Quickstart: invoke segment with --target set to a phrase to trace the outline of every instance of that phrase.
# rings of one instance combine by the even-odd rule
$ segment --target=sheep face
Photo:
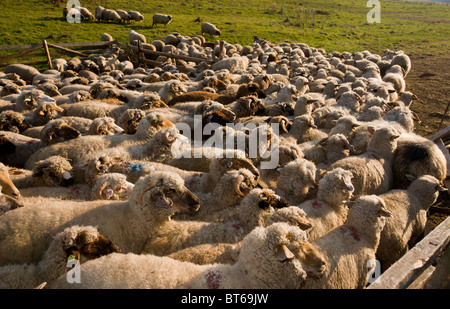
[[[323,276],[328,265],[327,265],[325,257],[315,246],[308,242],[309,243],[303,243],[299,245],[298,251],[295,252],[302,264],[303,269],[307,272],[308,277],[319,278]]]
[[[81,134],[79,131],[68,125],[59,123],[57,124],[50,124],[45,126],[41,131],[40,136],[41,140],[45,142],[50,144],[52,143],[56,143],[65,141],[79,137]]]
[[[109,117],[101,117],[103,118],[98,118],[94,120],[90,127],[89,132],[89,134],[104,135],[116,135],[123,134],[124,130],[119,126],[114,123],[114,119],[113,119]]]
[[[191,191],[184,186],[184,182],[178,174],[165,172],[157,172],[148,176],[140,178],[136,184],[134,189],[131,195],[130,200],[135,206],[141,209],[146,217],[157,217],[169,219],[175,214],[181,212],[196,212],[200,206],[200,200]]]
[[[260,193],[259,194],[259,198],[258,207],[262,209],[266,209],[270,207],[277,209],[281,208],[286,207],[289,205],[287,200],[275,194],[272,190],[268,189],[262,189]]]
[[[137,128],[140,122],[145,116],[145,112],[139,109],[128,109],[119,119],[117,124],[123,129],[125,134],[135,134],[137,130]]]
[[[228,171],[233,170],[246,169],[250,171],[254,176],[254,180],[258,180],[260,176],[259,170],[255,167],[250,159],[246,158],[215,158],[211,163],[209,169],[210,173],[216,176],[221,176],[227,173]]]
[[[240,250],[239,259],[239,263],[244,266],[247,274],[254,281],[256,286],[267,288],[300,288],[306,277],[306,273],[300,260],[297,254],[301,244],[306,243],[307,239],[306,233],[297,227],[289,226],[287,223],[275,223],[266,228],[260,227],[255,228],[251,233],[247,235]],[[276,276],[273,272],[261,271],[261,267],[255,267],[252,265],[270,265],[270,269],[276,272]]]
[[[72,167],[70,163],[64,158],[59,156],[52,156],[45,160],[38,161],[33,171],[32,177],[36,178],[40,178],[45,186],[63,186],[67,187],[73,184],[74,180],[71,174],[72,172]]]
[[[92,190],[91,199],[106,199],[117,200],[121,199],[128,198],[134,188],[134,184],[126,181],[126,176],[122,174],[116,173],[107,173],[109,174],[104,174],[98,177],[96,182]]]

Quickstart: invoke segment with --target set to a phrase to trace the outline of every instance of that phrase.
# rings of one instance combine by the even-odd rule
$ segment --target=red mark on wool
[[[206,281],[206,285],[208,289],[217,289],[220,287],[221,281],[221,280],[223,277],[222,273],[219,271],[208,271],[205,275]]]
[[[81,188],[78,186],[71,186],[70,189],[70,191],[75,192],[78,194],[81,194]]]
[[[355,240],[360,241],[360,238],[358,234],[356,229],[352,226],[348,227],[349,230],[351,235]]]
[[[34,140],[30,140],[26,143],[29,144],[31,144],[35,142]]]
[[[242,227],[238,224],[232,224],[232,227],[236,229],[236,230],[240,230],[241,228]]]
[[[321,208],[321,203],[320,203],[316,200],[314,200],[311,205],[312,205],[313,208]]]

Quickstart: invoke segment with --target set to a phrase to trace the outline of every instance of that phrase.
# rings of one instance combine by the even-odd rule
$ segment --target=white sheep
[[[159,257],[151,255],[119,254],[113,254],[85,263],[81,269],[82,283],[75,286],[68,284],[66,278],[60,278],[50,287],[55,288],[162,288],[169,289],[173,288],[202,289],[234,288],[238,289],[267,288],[285,289],[290,288],[300,288],[305,281],[306,273],[301,260],[297,259],[298,250],[303,253],[302,249],[307,242],[306,233],[299,228],[290,226],[284,223],[276,223],[266,228],[260,227],[253,230],[245,239],[240,251],[239,260],[233,265],[222,264],[198,265],[187,262],[176,261],[167,257]]]
[[[35,76],[40,74],[40,72],[35,68],[34,67],[22,64],[11,64],[7,66],[6,66],[3,72],[7,74],[10,73],[14,73],[18,75],[21,79],[28,83],[32,83],[33,79]]]
[[[130,44],[134,45],[137,43],[134,41],[141,41],[142,43],[146,43],[146,37],[142,34],[139,33],[134,30],[130,30],[129,33],[128,37],[129,41]]]
[[[380,235],[384,227],[386,220],[384,217],[388,217],[392,215],[386,208],[386,204],[381,198],[374,195],[366,195],[358,197],[354,202],[345,202],[350,207],[346,223],[332,230],[323,236],[310,243],[325,257],[325,268],[321,278],[308,277],[302,289],[361,289],[365,287],[367,283],[368,265],[369,261],[374,260],[376,251],[378,247],[380,239]]]
[[[369,130],[372,135],[365,153],[357,156],[351,156],[337,161],[331,165],[329,169],[339,167],[352,172],[354,178],[352,182],[355,188],[354,192],[355,196],[363,194],[380,194],[386,192],[392,188],[393,182],[392,166],[393,154],[397,145],[397,140],[400,135],[397,130],[387,127],[375,130],[373,127],[369,127]]]
[[[408,249],[414,246],[420,235],[424,232],[427,221],[427,212],[430,206],[435,203],[441,191],[447,191],[447,189],[442,187],[439,180],[432,176],[428,175],[424,175],[417,178],[408,174],[407,176],[411,183],[406,190],[398,189],[392,190],[378,196],[385,201],[388,210],[392,213],[392,220],[388,220],[382,232],[379,246],[376,255],[381,264],[382,270],[386,270],[406,253]]]
[[[344,202],[350,200],[353,194],[354,188],[351,180],[353,176],[351,172],[344,170],[340,168],[336,168],[331,171],[328,171],[319,182],[318,185],[317,197],[311,200],[306,201],[297,206],[304,211],[313,228],[309,232],[309,238],[311,241],[321,237],[333,229],[345,223],[347,216],[348,209]]]
[[[204,33],[208,34],[211,36],[220,36],[221,34],[220,30],[213,24],[212,24],[208,22],[203,22],[201,25],[201,35],[204,35]]]
[[[129,15],[131,20],[138,21],[142,21],[144,20],[144,16],[139,12],[135,11],[127,11],[128,15]]]
[[[88,226],[72,226],[57,234],[55,236],[44,255],[42,260],[36,264],[11,264],[0,267],[0,288],[5,289],[32,289],[37,287],[43,283],[50,284],[60,276],[66,274],[68,262],[73,259],[80,264],[92,259],[115,252],[122,252],[119,248],[109,241],[109,239],[99,233],[94,227]]]
[[[172,16],[170,15],[155,13],[152,17],[152,27],[155,25],[160,24],[164,24],[165,26],[172,21]]]
[[[196,211],[199,207],[199,199],[184,186],[183,180],[175,173],[156,172],[143,178],[137,182],[129,199],[125,201],[63,201],[59,199],[39,198],[33,198],[33,207],[23,207],[8,212],[0,217],[0,265],[11,264],[36,263],[41,259],[53,236],[67,227],[74,225],[96,225],[99,231],[125,252],[133,252],[140,254],[144,245],[157,225],[149,222],[162,222],[169,219],[176,213],[182,211]],[[11,234],[11,228],[19,232]]]

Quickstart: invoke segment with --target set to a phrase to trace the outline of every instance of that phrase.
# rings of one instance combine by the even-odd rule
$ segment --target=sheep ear
[[[78,168],[82,170],[86,170],[88,164],[86,163],[84,164],[78,165]]]
[[[323,146],[325,145],[329,138],[330,137],[326,137],[322,139],[318,142],[318,144],[316,145]]]
[[[276,246],[275,249],[277,256],[278,261],[283,262],[287,260],[291,260],[294,258],[294,254],[283,244],[280,244]]]
[[[355,201],[344,201],[343,203],[350,208],[354,205]]]
[[[412,181],[416,180],[416,177],[412,175],[408,174],[405,174],[405,176],[410,182],[414,182]]]
[[[370,134],[373,135],[375,131],[375,128],[371,126],[370,125],[367,129]]]

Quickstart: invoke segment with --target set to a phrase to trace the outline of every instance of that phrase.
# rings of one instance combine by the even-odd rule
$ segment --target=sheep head
[[[298,250],[295,253],[298,257],[301,262],[303,269],[308,273],[308,277],[319,278],[323,276],[328,266],[325,256],[313,245],[310,242],[299,244]]]
[[[170,172],[155,172],[150,175],[140,178],[136,184],[130,198],[131,203],[136,207],[142,211],[147,218],[151,218],[158,217],[167,220],[177,213],[182,212],[187,212],[192,213],[197,211],[200,206],[200,200],[191,191],[184,186],[184,181],[178,174]]]
[[[81,134],[80,132],[69,125],[61,122],[56,123],[50,123],[44,126],[40,133],[40,139],[47,143],[56,143],[65,141],[79,137]]]
[[[77,259],[80,263],[106,255],[111,253],[118,252],[118,253],[122,252],[120,248],[114,244],[106,237],[98,232],[97,229],[89,226],[85,227],[74,226],[69,228],[68,228],[56,236],[56,239],[60,239],[68,260],[73,258]]]
[[[96,118],[91,124],[89,129],[88,134],[93,135],[119,135],[124,133],[124,130],[114,122],[114,119],[110,117],[103,117],[99,118]]]
[[[254,180],[258,180],[260,176],[260,172],[254,165],[250,159],[246,158],[228,158],[216,158],[211,161],[209,168],[209,172],[212,178],[216,181],[222,176],[231,170],[238,170],[244,168],[250,171],[254,176]]]
[[[280,132],[287,133],[288,133],[291,128],[292,124],[292,123],[289,119],[284,116],[278,115],[280,116],[273,116],[266,120],[267,123],[272,124],[279,124]]]
[[[236,199],[241,199],[245,197],[250,191],[256,187],[257,183],[253,174],[249,170],[242,168],[238,170],[233,170],[229,171],[221,177],[214,190],[216,198],[219,198],[223,196],[227,196],[236,197]]]
[[[44,185],[49,186],[63,186],[67,187],[73,184],[74,180],[71,174],[72,172],[72,167],[68,160],[60,156],[52,156],[44,160],[38,161],[33,169],[32,177],[40,179]]]
[[[5,131],[10,131],[16,133],[21,133],[25,130],[32,126],[25,120],[25,116],[18,112],[12,111],[5,111],[0,114],[0,130]]]
[[[127,109],[123,115],[118,119],[117,124],[123,129],[125,134],[135,134],[137,130],[137,128],[141,120],[145,118],[145,113],[143,110],[139,109]]]
[[[274,223],[267,227],[257,227],[245,237],[240,251],[238,263],[244,267],[247,274],[253,281],[257,281],[256,286],[267,288],[301,288],[306,278],[306,272],[297,254],[301,244],[307,243],[307,233],[297,227],[291,226],[283,222]],[[257,267],[251,265],[264,265],[264,271]],[[259,253],[264,251],[264,254]],[[252,286],[250,281],[249,286]]]
[[[126,198],[130,195],[135,185],[125,180],[126,176],[122,174],[116,173],[107,173],[109,174],[104,174],[98,177],[94,186],[92,189],[91,198],[92,200],[99,199],[111,199],[116,200]]]

